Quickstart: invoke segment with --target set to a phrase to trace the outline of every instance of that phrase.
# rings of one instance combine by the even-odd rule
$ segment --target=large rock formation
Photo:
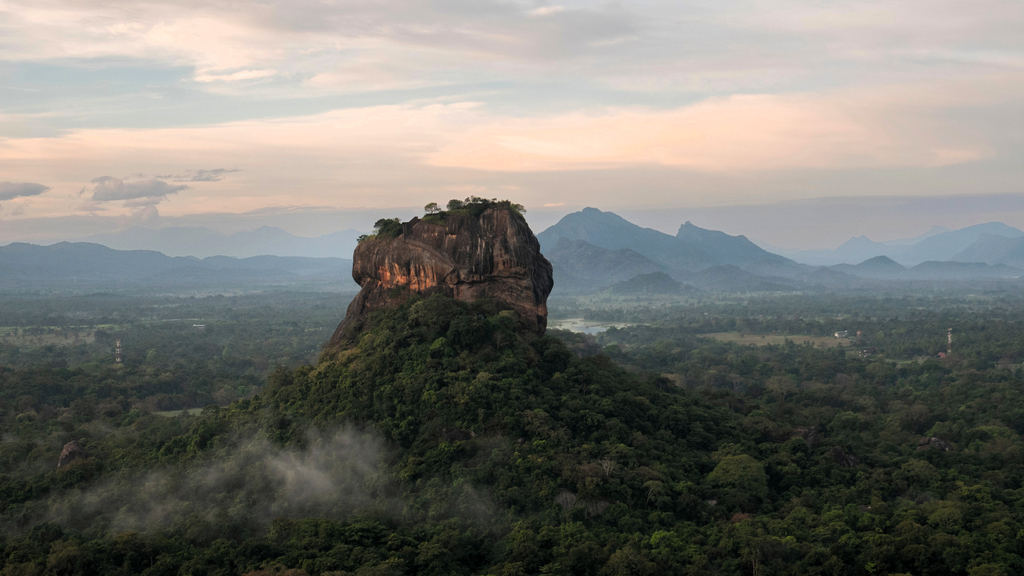
[[[78,459],[83,459],[89,457],[83,446],[76,441],[71,441],[66,443],[59,458],[57,467],[61,468]]]
[[[353,278],[361,287],[329,344],[336,346],[350,339],[361,330],[369,314],[381,308],[397,306],[413,295],[444,294],[463,301],[472,301],[484,298],[494,301],[500,309],[516,311],[518,329],[524,333],[544,335],[547,314],[546,300],[553,286],[551,265],[540,252],[539,243],[523,217],[512,209],[489,208],[477,217],[467,213],[451,213],[422,220],[417,217],[403,224],[397,237],[374,236],[360,242],[353,255]]]

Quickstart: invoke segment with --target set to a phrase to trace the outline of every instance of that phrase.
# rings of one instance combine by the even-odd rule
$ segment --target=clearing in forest
[[[809,342],[818,347],[831,347],[846,346],[850,344],[850,339],[838,339],[828,336],[787,335],[769,334],[759,334],[731,332],[717,333],[700,334],[699,336],[742,345],[783,345],[788,339],[799,345]]]

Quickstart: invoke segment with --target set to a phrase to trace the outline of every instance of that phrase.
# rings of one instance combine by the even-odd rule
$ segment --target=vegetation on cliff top
[[[451,199],[443,210],[436,202],[431,202],[424,207],[425,215],[422,220],[426,222],[437,224],[443,224],[448,216],[466,215],[476,218],[490,208],[510,210],[522,216],[526,211],[524,206],[507,200],[487,199],[475,196],[471,196],[463,200]],[[393,238],[402,235],[402,221],[398,218],[378,219],[374,226],[374,233],[360,236],[356,241],[361,242],[373,238]]]

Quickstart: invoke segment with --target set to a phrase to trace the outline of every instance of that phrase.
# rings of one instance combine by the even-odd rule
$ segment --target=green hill
[[[1024,567],[1021,436],[1021,377],[1011,370],[936,362],[893,363],[810,346],[745,347],[713,342],[663,327],[609,329],[607,354],[580,358],[552,336],[526,340],[515,334],[513,318],[481,301],[470,305],[436,295],[371,315],[370,328],[349,349],[325,351],[316,365],[275,372],[260,396],[171,418],[131,409],[125,396],[103,395],[118,377],[113,367],[93,382],[84,373],[55,368],[50,375],[70,397],[52,407],[24,393],[42,374],[0,369],[5,440],[0,446],[0,570],[4,574],[272,574],[307,575],[592,574],[1016,574]],[[75,439],[89,455],[55,470],[60,445]],[[695,311],[695,322],[719,322]]]

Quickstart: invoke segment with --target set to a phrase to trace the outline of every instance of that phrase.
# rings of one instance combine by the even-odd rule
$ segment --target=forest
[[[645,299],[612,295],[552,300],[551,317],[617,323],[595,336],[552,329],[541,339],[517,336],[512,317],[484,300],[471,305],[439,297],[415,298],[397,309],[375,313],[369,330],[347,349],[323,350],[348,301],[337,294],[280,292],[184,299],[138,294],[10,297],[0,302],[0,574],[278,574],[301,575],[554,574],[925,574],[1024,575],[1024,374],[1024,306],[1013,294],[851,295],[751,294]],[[59,467],[63,447],[73,440],[83,452]],[[124,346],[121,364],[114,359],[116,340]]]

